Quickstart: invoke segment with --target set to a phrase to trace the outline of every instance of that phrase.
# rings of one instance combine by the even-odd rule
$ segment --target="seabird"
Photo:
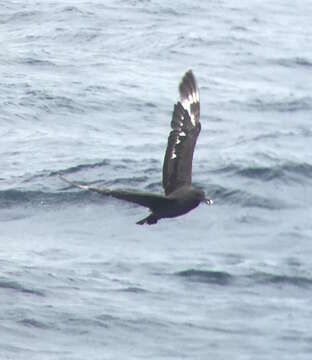
[[[171,124],[172,129],[168,138],[168,142],[163,165],[163,177],[162,182],[165,194],[164,195],[151,193],[121,190],[113,190],[93,187],[70,181],[61,176],[62,179],[71,185],[81,189],[96,192],[108,196],[134,203],[149,208],[151,212],[148,216],[136,223],[140,225],[147,224],[156,224],[159,219],[166,218],[173,218],[187,213],[198,206],[202,202],[210,205],[214,202],[205,196],[204,191],[192,186],[192,163],[194,150],[198,136],[201,130],[200,115],[200,105],[199,92],[194,74],[191,70],[186,72],[181,81],[179,87],[180,100],[174,106]]]

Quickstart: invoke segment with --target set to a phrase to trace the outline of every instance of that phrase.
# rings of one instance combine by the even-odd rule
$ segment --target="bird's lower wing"
[[[172,200],[165,197],[166,196],[150,193],[121,190],[113,190],[102,188],[98,188],[70,181],[62,176],[59,177],[67,183],[75,187],[80,189],[99,193],[99,194],[107,196],[111,196],[118,199],[134,203],[151,209],[152,210],[161,207],[169,205],[172,201]]]

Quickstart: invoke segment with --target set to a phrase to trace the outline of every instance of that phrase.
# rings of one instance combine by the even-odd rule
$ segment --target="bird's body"
[[[182,186],[167,196],[164,196],[162,200],[151,205],[150,210],[151,208],[152,213],[148,217],[144,219],[139,221],[138,224],[144,224],[145,222],[148,224],[152,224],[156,223],[159,219],[164,218],[171,218],[183,215],[190,211],[199,205],[199,204],[205,197],[204,193],[200,190],[195,188],[186,186]]]
[[[151,210],[151,214],[145,218],[137,222],[137,224],[155,224],[159,219],[176,217],[185,214],[195,208],[202,202],[212,205],[212,200],[206,198],[203,191],[192,186],[192,166],[193,154],[197,139],[201,129],[201,125],[199,121],[200,111],[199,93],[195,78],[190,69],[183,77],[179,87],[180,99],[174,107],[171,124],[172,129],[169,135],[168,142],[163,167],[163,184],[165,195],[141,192],[118,190],[102,189],[89,186],[70,181],[62,177],[63,180],[76,187],[86,190],[97,192],[103,195],[110,196],[146,207]]]

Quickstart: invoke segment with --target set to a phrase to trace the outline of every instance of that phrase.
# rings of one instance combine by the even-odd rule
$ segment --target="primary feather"
[[[194,150],[199,133],[201,129],[201,125],[199,121],[200,115],[200,109],[199,92],[195,78],[190,69],[184,76],[179,86],[180,100],[174,107],[171,124],[172,130],[169,135],[167,148],[163,166],[163,185],[166,196],[178,188],[184,185],[191,185],[192,181],[192,163]]]

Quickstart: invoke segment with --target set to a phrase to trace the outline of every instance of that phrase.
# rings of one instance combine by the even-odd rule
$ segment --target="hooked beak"
[[[212,199],[208,198],[206,198],[202,201],[208,205],[212,205],[214,203]]]

